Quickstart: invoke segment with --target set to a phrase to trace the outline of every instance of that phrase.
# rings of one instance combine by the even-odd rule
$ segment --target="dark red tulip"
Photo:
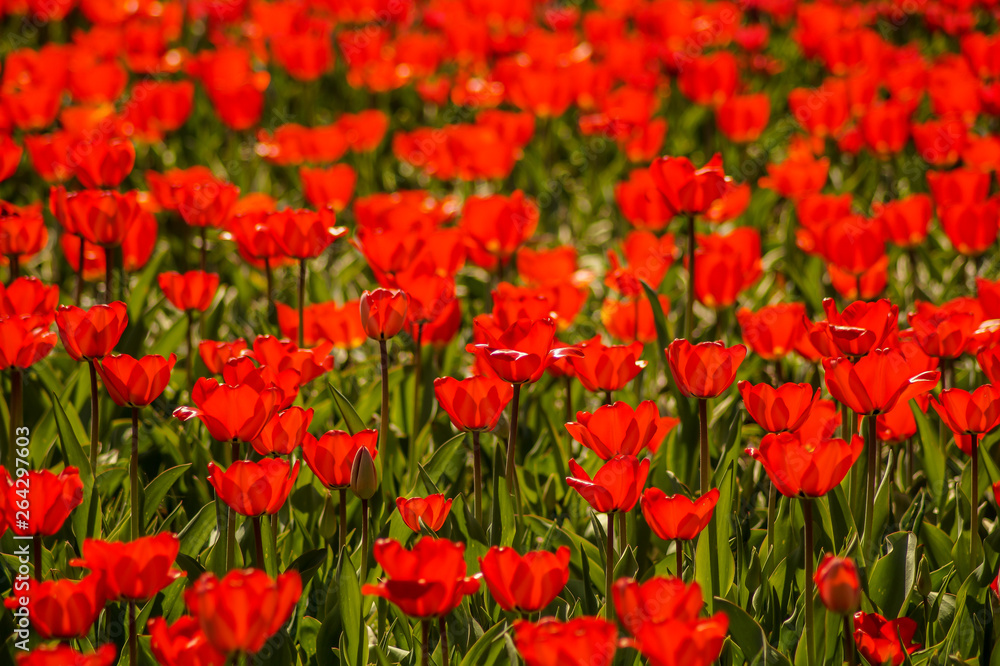
[[[178,309],[184,311],[195,310],[203,312],[209,309],[219,287],[219,278],[217,274],[194,270],[182,274],[170,271],[159,274],[158,281],[160,287],[169,302]]]
[[[482,376],[474,376],[462,380],[446,377],[435,379],[434,384],[435,395],[441,407],[447,414],[456,428],[466,431],[490,431],[495,428],[503,411],[512,398],[513,390],[510,384],[492,377]]]
[[[396,506],[405,524],[412,530],[417,533],[421,532],[421,522],[434,533],[440,530],[448,516],[452,505],[452,499],[445,499],[443,494],[438,493],[423,497],[417,497],[409,499],[402,497],[397,498]]]
[[[360,313],[362,326],[368,337],[377,340],[385,340],[393,337],[399,333],[406,321],[408,300],[407,294],[401,291],[380,288],[372,291],[363,292],[360,301]]]
[[[922,647],[912,641],[918,626],[916,621],[906,617],[893,620],[889,620],[875,613],[858,612],[854,616],[854,640],[861,655],[871,664],[891,664],[891,666],[901,666],[908,655],[916,651]]]
[[[617,627],[606,619],[594,617],[580,617],[564,622],[551,618],[544,618],[534,623],[519,619],[513,625],[515,646],[528,666],[609,666],[612,662],[617,648],[618,638]]]
[[[631,511],[639,499],[648,475],[650,462],[646,457],[641,462],[633,455],[616,455],[599,469],[593,478],[573,460],[569,460],[569,470],[572,475],[566,479],[568,485],[576,490],[591,506],[597,513],[626,512]]]
[[[106,603],[103,576],[94,572],[80,580],[64,579],[55,581],[33,582],[27,588],[4,600],[4,605],[10,610],[26,605],[31,621],[31,630],[42,640],[83,638],[87,635]],[[27,603],[21,603],[26,597]]]
[[[185,593],[185,601],[189,612],[196,618],[203,633],[216,651],[229,655],[239,652],[253,654],[261,650],[265,644],[288,620],[302,593],[302,584],[300,574],[293,569],[272,579],[264,571],[256,569],[233,570],[220,579],[212,573],[204,573]],[[269,612],[261,613],[260,608],[268,608]]]
[[[769,477],[779,492],[788,497],[821,497],[840,484],[863,450],[864,442],[860,436],[854,435],[850,443],[840,439],[829,439],[818,442],[804,440],[801,433],[785,433],[767,434],[761,441],[759,448],[753,449],[747,448],[746,452],[762,464]]]
[[[293,487],[299,473],[299,461],[291,465],[282,459],[274,458],[265,458],[258,462],[240,460],[233,462],[225,471],[212,462],[208,464],[208,480],[217,493],[220,500],[233,510],[245,516],[252,517],[276,513],[281,509]]]
[[[172,568],[180,548],[180,541],[175,534],[163,532],[155,536],[143,537],[130,542],[110,542],[93,539],[85,539],[82,550],[82,558],[72,561],[73,566],[81,566],[104,576],[105,595],[109,601],[127,600],[132,601],[145,601],[150,599],[184,573]]]
[[[475,593],[479,587],[479,575],[466,578],[465,544],[423,536],[410,551],[397,541],[389,539],[378,539],[374,545],[373,552],[374,558],[384,571],[385,579],[377,584],[365,584],[362,588],[362,594],[382,597],[396,605],[405,614],[411,617],[424,619],[444,617],[457,607],[465,595]]]
[[[696,500],[692,500],[682,495],[668,495],[660,488],[649,488],[643,494],[640,501],[642,513],[653,532],[663,540],[693,540],[710,522],[719,497],[719,490],[713,488]]]
[[[328,431],[318,439],[307,435],[302,442],[302,453],[307,465],[325,486],[338,489],[350,488],[352,465],[358,450],[363,447],[367,449],[374,459],[377,455],[376,445],[378,436],[377,430],[364,430],[352,435],[345,431]]]
[[[520,555],[512,548],[494,546],[478,559],[484,582],[499,606],[504,610],[525,613],[537,612],[547,607],[563,589],[569,578],[570,549],[565,546],[559,547],[555,553],[544,551],[533,551]]]
[[[639,456],[645,449],[654,455],[668,433],[679,423],[679,419],[660,415],[654,401],[648,400],[642,402],[634,409],[626,403],[621,401],[600,407],[593,414],[583,411],[577,412],[577,422],[567,423],[566,428],[572,438],[595,453],[603,460],[609,460],[618,455]]]
[[[75,360],[89,360],[104,357],[111,353],[123,334],[128,322],[127,308],[123,302],[117,301],[107,305],[100,304],[92,306],[88,311],[74,306],[59,306],[55,316],[60,338],[68,354]]]
[[[718,396],[731,386],[740,365],[746,356],[747,349],[742,343],[728,348],[721,342],[705,342],[693,345],[685,339],[678,339],[673,341],[665,351],[672,375],[677,383],[677,387],[683,395],[704,399]]]
[[[824,359],[825,379],[828,390],[837,401],[848,406],[858,414],[878,414],[890,411],[900,399],[908,400],[915,395],[925,392],[936,384],[940,376],[938,371],[916,372],[902,352],[896,349],[875,349],[855,362],[847,358]]]
[[[766,384],[753,385],[746,381],[739,381],[737,386],[749,415],[767,432],[793,431],[798,429],[806,420],[812,407],[820,398],[820,389],[815,389],[809,384],[786,383],[776,388]]]
[[[158,663],[164,666],[224,666],[227,657],[215,649],[203,632],[197,619],[187,614],[177,619],[173,624],[169,625],[163,617],[152,618],[148,624],[151,650]]]
[[[856,566],[852,560],[827,554],[816,569],[814,580],[822,602],[830,612],[844,615],[853,613],[860,607],[861,599],[861,586]]]
[[[146,406],[158,398],[169,383],[171,372],[176,362],[176,357],[173,353],[166,359],[158,355],[148,355],[137,359],[125,354],[102,357],[96,366],[100,376],[113,401],[119,406],[140,407]]]

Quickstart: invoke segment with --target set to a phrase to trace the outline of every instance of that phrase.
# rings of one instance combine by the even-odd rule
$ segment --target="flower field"
[[[993,0],[717,0],[3,0],[0,4],[0,599],[0,663],[24,666],[409,665],[641,666],[1000,664],[1000,446],[1000,193],[1000,6]]]

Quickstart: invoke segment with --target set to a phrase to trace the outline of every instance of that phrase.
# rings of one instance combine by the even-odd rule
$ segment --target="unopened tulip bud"
[[[920,560],[918,567],[916,583],[917,590],[922,597],[927,598],[933,590],[933,586],[929,564],[925,555]]]
[[[852,613],[859,608],[861,599],[861,590],[857,570],[853,562],[848,559],[827,555],[819,565],[814,577],[823,604],[832,612],[842,614]]]
[[[351,476],[351,490],[359,499],[368,500],[374,496],[378,488],[378,481],[377,472],[373,458],[367,448],[362,447],[357,451],[352,465]]]

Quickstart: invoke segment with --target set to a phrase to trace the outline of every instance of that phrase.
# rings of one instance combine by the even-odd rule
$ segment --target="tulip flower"
[[[194,383],[193,369],[194,359],[193,333],[194,329],[194,311],[204,313],[210,306],[218,290],[219,275],[202,271],[192,271],[182,274],[171,271],[162,273],[158,277],[158,283],[168,301],[176,308],[184,312],[187,319],[186,348],[186,374],[189,391]]]
[[[69,355],[75,360],[86,360],[90,369],[91,387],[91,468],[96,478],[98,466],[98,456],[100,448],[99,433],[99,394],[97,390],[97,370],[96,359],[100,359],[111,353],[123,334],[128,322],[127,309],[123,302],[117,301],[107,305],[96,305],[87,310],[72,306],[59,306],[55,318],[61,340]]]
[[[594,617],[581,617],[564,622],[551,618],[544,618],[534,623],[519,619],[513,624],[514,644],[527,666],[611,666],[618,643],[618,629],[612,621]]]
[[[473,256],[476,263],[488,269],[494,267],[502,273],[503,268],[521,245],[532,236],[538,224],[539,214],[537,206],[518,189],[512,195],[470,196],[465,201],[461,212],[460,227],[476,251]]]
[[[494,377],[474,376],[462,380],[446,377],[434,379],[434,392],[440,406],[445,411],[456,428],[472,433],[472,441],[474,474],[475,518],[482,523],[482,482],[480,433],[494,430],[503,411],[511,400],[513,393],[513,386]]]
[[[753,385],[746,381],[739,381],[737,386],[749,415],[767,432],[795,431],[806,421],[813,406],[820,398],[820,390],[814,390],[810,384],[801,384],[787,383],[775,388],[765,384]]]
[[[977,544],[980,521],[978,516],[979,450],[978,443],[982,436],[995,428],[1000,422],[1000,387],[988,383],[971,392],[960,389],[946,389],[940,393],[937,400],[931,399],[931,403],[943,422],[954,433],[956,440],[967,435],[970,445],[972,492],[970,525],[972,530],[971,545],[971,553],[972,561],[976,561]]]
[[[88,653],[78,652],[68,645],[61,644],[54,647],[37,647],[29,653],[18,655],[17,666],[110,666],[116,662],[117,654],[114,644],[106,644],[99,647],[96,651]]]
[[[255,654],[262,649],[269,638],[279,631],[289,618],[303,592],[300,574],[293,569],[273,579],[260,569],[233,570],[220,579],[210,572],[203,574],[185,593],[185,602],[189,612],[196,618],[201,629],[211,646],[220,653],[230,655],[238,653]],[[269,612],[261,612],[265,607]]]
[[[437,617],[442,639],[442,654],[448,655],[446,622],[444,618],[461,603],[462,597],[478,591],[480,574],[466,578],[465,544],[423,536],[410,551],[393,539],[378,539],[374,545],[374,557],[385,573],[385,579],[377,584],[363,584],[362,594],[381,597],[396,605],[404,614],[422,620],[423,640],[422,666],[429,666],[429,639],[430,621]]]
[[[563,545],[554,553],[543,551],[533,551],[520,555],[512,548],[494,546],[478,559],[484,582],[501,609],[527,614],[540,611],[548,606],[564,588],[569,578],[570,549]]]
[[[82,151],[77,155],[80,160],[75,171],[76,177],[85,188],[116,187],[131,173],[135,160],[135,148],[131,140],[117,137],[88,143],[88,150]]]
[[[177,619],[172,625],[168,625],[163,617],[152,618],[148,624],[151,650],[158,663],[164,666],[225,666],[226,656],[215,649],[201,629],[197,618],[186,615]]]
[[[278,404],[277,389],[266,385],[259,375],[250,375],[244,378],[247,383],[219,383],[216,379],[201,378],[195,383],[191,398],[197,407],[177,407],[172,415],[184,422],[196,417],[202,421],[211,436],[217,440],[235,442],[234,460],[240,458],[238,442],[251,442],[259,436],[264,427],[277,412]]]
[[[647,400],[640,403],[636,409],[621,401],[598,408],[593,414],[586,412],[577,412],[577,421],[564,424],[571,437],[606,461],[618,455],[639,456],[645,449],[654,455],[668,433],[679,423],[679,419],[660,415],[654,401]]]
[[[520,390],[523,384],[539,381],[549,363],[556,359],[583,355],[578,349],[569,347],[553,348],[555,325],[552,320],[547,318],[538,320],[520,319],[496,336],[478,318],[474,323],[477,331],[487,338],[487,343],[468,345],[466,350],[479,355],[499,378],[513,385],[512,414],[507,448],[506,475],[508,491],[512,492],[516,484],[515,465],[517,426]]]
[[[199,343],[198,348],[200,357],[211,374],[221,375],[225,366],[229,360],[247,355],[247,341],[240,339],[231,341],[221,341],[205,340]]]
[[[308,428],[313,418],[314,410],[293,406],[276,414],[264,427],[258,436],[251,443],[254,449],[262,456],[273,455],[289,455],[302,444],[308,433]]]
[[[851,615],[860,607],[861,599],[861,587],[856,566],[852,560],[827,554],[823,559],[817,569],[814,580],[824,606],[832,612],[847,616]]]
[[[685,321],[685,338],[690,339],[693,328],[694,277],[696,273],[695,252],[696,248],[695,231],[695,215],[706,213],[715,201],[721,198],[731,186],[731,181],[724,173],[721,156],[717,154],[700,169],[696,169],[687,157],[661,157],[653,161],[650,167],[650,173],[671,214],[675,216],[684,215],[688,220],[687,248],[688,288]]]
[[[36,277],[19,277],[7,285],[0,283],[0,318],[18,317],[30,328],[47,328],[55,318],[59,297],[59,287],[55,285],[48,285]]]
[[[805,333],[803,322],[805,315],[805,307],[800,303],[781,303],[761,308],[755,313],[746,308],[739,309],[736,316],[741,329],[743,341],[751,351],[765,359],[777,363],[795,349],[800,339]]]
[[[599,469],[593,478],[574,460],[569,460],[569,470],[572,476],[566,478],[567,484],[578,492],[591,506],[596,512],[607,514],[607,535],[605,569],[607,598],[611,599],[611,589],[615,559],[614,552],[614,513],[626,513],[632,510],[637,502],[648,477],[650,462],[646,457],[641,462],[633,455],[616,455]],[[613,607],[608,603],[606,607],[610,618]],[[625,541],[621,540],[621,548],[624,548]]]
[[[693,346],[687,339],[678,339],[673,341],[665,351],[672,375],[681,394],[685,396],[698,398],[700,429],[700,450],[701,488],[705,493],[710,486],[711,468],[709,448],[707,399],[718,396],[732,384],[738,369],[747,354],[747,349],[742,343],[728,348],[721,342],[704,342]]]
[[[602,344],[599,335],[592,339],[576,346],[583,355],[579,357],[570,357],[569,361],[575,371],[577,377],[587,390],[591,392],[605,391],[607,404],[612,403],[612,392],[623,388],[639,374],[647,363],[641,359],[643,345],[640,341],[627,345],[615,345],[607,346]]]
[[[397,508],[405,524],[413,531],[419,533],[421,529],[421,523],[434,533],[441,529],[450,511],[452,504],[451,498],[446,500],[443,494],[438,493],[423,497],[416,497],[409,499],[400,496],[396,502]]]
[[[130,664],[138,664],[138,647],[135,621],[136,617],[136,601],[147,601],[184,573],[172,568],[180,547],[180,540],[172,533],[164,532],[152,537],[144,537],[128,543],[118,542],[107,542],[94,539],[85,539],[82,550],[83,558],[70,561],[70,565],[85,567],[97,574],[103,575],[104,594],[108,601],[128,601],[129,625]]]
[[[48,232],[39,206],[31,206],[19,207],[0,200],[0,254],[9,260],[10,282],[19,277],[20,263],[41,251],[46,246],[48,239]]]
[[[676,567],[675,575],[678,579],[682,579],[683,557],[683,541],[693,540],[708,526],[719,498],[719,490],[713,488],[695,501],[681,495],[668,495],[660,488],[649,488],[642,495],[640,501],[641,509],[647,523],[655,534],[662,539],[675,542]]]
[[[33,537],[34,576],[37,581],[42,581],[42,537],[55,535],[62,527],[74,509],[82,503],[84,494],[83,482],[80,478],[78,468],[66,467],[58,475],[48,470],[30,470],[14,479],[4,468],[0,468],[0,535],[9,528],[18,537]]]
[[[208,480],[220,500],[230,509],[230,526],[234,528],[235,512],[253,519],[257,567],[263,567],[263,551],[260,519],[263,514],[275,515],[284,504],[296,481],[300,465],[297,460],[293,465],[279,458],[265,458],[258,462],[236,460],[224,471],[212,462],[208,464]],[[227,566],[231,569],[235,556],[235,541],[227,542]],[[235,528],[226,533],[235,536]]]
[[[909,314],[908,319],[913,331],[913,337],[926,355],[933,357],[940,358],[942,362],[950,364],[956,358],[963,354],[979,323],[973,313],[953,311],[942,308],[932,312],[926,310]]]
[[[825,336],[842,355],[850,357],[858,357],[885,346],[885,342],[898,328],[898,307],[883,299],[873,302],[855,301],[838,314],[833,298],[822,301],[828,325],[822,332],[810,333],[811,336]],[[813,344],[819,348],[823,342],[819,340],[813,340]]]
[[[11,316],[0,319],[0,371],[9,369],[11,377],[9,403],[9,424],[7,461],[10,466],[14,464],[14,451],[18,430],[23,424],[23,374],[26,369],[46,356],[55,346],[56,334],[46,330],[49,324],[42,328],[34,327],[31,322],[31,318],[22,318],[18,316]]]
[[[875,613],[858,612],[854,616],[854,640],[861,655],[871,664],[889,664],[893,666],[901,666],[905,660],[907,655],[919,650],[921,646],[912,641],[917,628],[916,621],[905,617],[894,620],[889,620]]]
[[[92,573],[79,580],[65,579],[54,581],[36,582],[4,600],[4,605],[11,610],[26,606],[31,622],[31,630],[42,640],[58,639],[63,640],[83,638],[87,635],[106,603],[103,575]]]
[[[778,433],[765,436],[757,449],[746,449],[747,453],[762,464],[773,485],[785,496],[801,498],[804,518],[805,578],[806,622],[807,662],[813,664],[813,613],[812,609],[813,559],[813,527],[811,499],[821,497],[840,484],[862,452],[864,440],[856,434],[849,443],[841,439],[829,439],[817,442],[803,440],[800,433]]]

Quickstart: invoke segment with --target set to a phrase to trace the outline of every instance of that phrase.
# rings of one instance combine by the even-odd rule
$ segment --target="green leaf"
[[[922,467],[927,477],[929,486],[932,494],[939,507],[943,505],[946,499],[945,490],[945,477],[947,470],[946,459],[940,445],[938,432],[932,427],[926,415],[920,410],[915,401],[910,401],[910,407],[918,427],[922,453]]]
[[[335,387],[331,384],[327,383],[328,388],[332,395],[335,404],[344,420],[349,432],[353,435],[366,429],[365,423],[358,415],[355,409],[348,399]]]
[[[358,576],[350,557],[350,550],[345,546],[341,554],[341,568],[339,576],[340,611],[343,630],[343,656],[348,666],[363,666],[367,663],[368,651],[368,643],[367,630],[362,613],[362,598]]]
[[[499,621],[483,634],[466,654],[458,666],[485,666],[499,663],[499,658],[504,649],[504,632],[506,624]]]
[[[916,574],[916,556],[917,538],[912,532],[898,532],[888,536],[889,552],[875,563],[869,576],[869,597],[885,617],[892,619],[899,617],[904,604],[914,585]]]
[[[766,634],[761,627],[745,610],[725,599],[717,597],[714,600],[716,610],[725,613],[729,620],[729,635],[743,653],[746,663],[785,666],[790,666],[789,660],[768,643]]]
[[[181,477],[186,469],[191,466],[190,462],[167,469],[159,475],[149,484],[145,487],[145,505],[143,515],[146,525],[150,522],[156,513],[160,503],[164,498],[177,479]]]
[[[216,526],[216,511],[215,500],[202,507],[198,512],[181,531],[179,535],[181,543],[180,552],[192,557],[196,557],[200,553]]]

